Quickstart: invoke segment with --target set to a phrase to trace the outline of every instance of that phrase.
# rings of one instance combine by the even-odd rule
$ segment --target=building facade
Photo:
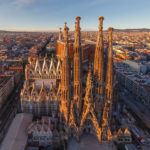
[[[2,77],[0,80],[0,109],[4,103],[7,99],[8,97],[11,93],[14,88],[14,77],[13,76],[11,77]]]
[[[144,76],[139,75],[136,71],[131,70],[128,66],[124,65],[122,65],[119,67],[116,66],[116,75],[119,85],[128,91],[134,96],[135,100],[137,100],[142,103],[148,107],[150,107],[150,102],[149,89],[150,91],[149,84],[149,76],[144,75]]]
[[[37,147],[41,146],[46,147],[51,146],[51,148],[58,148],[60,145],[62,141],[61,140],[61,136],[59,131],[58,130],[58,121],[59,120],[48,117],[42,117],[42,119],[40,120],[35,121],[30,124],[27,130],[28,130],[28,139],[27,144],[29,148],[30,145],[30,147],[32,146]]]
[[[81,17],[76,17],[74,37],[73,50],[73,57],[72,61],[70,60],[69,45],[69,35],[68,37],[69,29],[65,22],[63,34],[60,30],[58,43],[63,42],[62,46],[60,46],[61,52],[60,58],[54,59],[45,58],[41,61],[38,57],[37,60],[33,62],[30,60],[28,65],[26,67],[26,80],[23,88],[21,92],[21,107],[23,112],[27,112],[32,113],[38,116],[48,115],[48,116],[59,119],[59,124],[60,132],[64,135],[62,139],[66,139],[72,136],[76,137],[79,141],[81,135],[85,132],[93,133],[97,138],[99,142],[104,141],[112,141],[111,122],[113,102],[113,69],[112,46],[112,35],[113,29],[109,27],[108,34],[108,49],[107,58],[108,59],[104,60],[103,46],[103,22],[104,18],[102,17],[99,18],[99,28],[96,46],[95,55],[95,59],[90,66],[87,74],[83,73],[83,59],[82,55],[83,53],[81,35],[81,30],[80,23]],[[83,78],[87,79],[86,80],[86,85],[83,84]],[[105,67],[104,65],[104,61],[107,62]],[[107,69],[106,73],[103,72]],[[89,66],[85,63],[84,65]]]

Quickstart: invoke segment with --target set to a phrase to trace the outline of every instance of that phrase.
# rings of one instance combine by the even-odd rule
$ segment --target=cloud
[[[14,3],[15,5],[23,7],[21,6],[27,6],[35,3],[37,1],[35,0],[15,0]]]
[[[82,0],[82,2],[86,3],[87,6],[95,6],[100,4],[109,3],[107,2],[117,1],[115,0]]]

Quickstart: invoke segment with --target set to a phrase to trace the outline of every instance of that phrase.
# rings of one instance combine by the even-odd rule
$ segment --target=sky
[[[0,30],[7,30],[30,31],[47,31],[58,30],[59,27],[63,27],[64,22],[67,22],[68,26],[69,26],[70,30],[74,30],[74,24],[76,16],[81,16],[81,26],[82,30],[97,30],[98,26],[98,17],[103,15],[105,19],[104,22],[104,29],[106,29],[110,26],[114,28],[120,29],[133,28],[150,28],[150,0],[0,0]]]

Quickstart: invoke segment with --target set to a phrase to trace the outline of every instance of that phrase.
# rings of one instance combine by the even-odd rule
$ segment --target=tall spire
[[[83,126],[86,120],[86,119],[90,119],[92,122],[94,127],[95,133],[99,142],[101,141],[101,127],[100,129],[99,124],[94,110],[93,99],[93,81],[91,69],[89,69],[88,76],[87,75],[86,89],[84,101],[83,108],[83,110],[80,123],[80,128],[81,130]]]
[[[68,109],[70,97],[69,84],[69,71],[68,56],[68,32],[69,28],[67,26],[65,22],[63,35],[64,37],[64,41],[65,45],[64,46],[64,50],[62,64],[62,69],[61,84],[61,91],[60,106],[60,111],[63,115],[64,118],[67,123],[68,119]]]
[[[68,34],[69,28],[67,27],[67,23],[65,21],[64,25],[64,29],[63,34],[65,44],[68,44]]]
[[[110,128],[110,124],[112,109],[112,103],[113,87],[113,63],[112,46],[112,36],[113,28],[109,28],[108,31],[108,42],[109,40],[108,55],[107,69],[106,80],[105,95],[104,110],[103,108],[102,124],[102,140],[106,140],[110,139],[111,135]]]
[[[96,47],[95,51],[94,64],[94,74],[96,77],[98,85],[97,86],[97,92],[95,93],[100,94],[104,93],[103,92],[103,85],[102,87],[104,80],[104,65],[103,67],[104,63],[104,54],[103,50],[104,52],[103,47],[103,23],[104,17],[102,16],[100,17],[99,18],[99,29],[97,37]]]
[[[99,18],[99,30],[97,35],[97,39],[95,52],[94,61],[94,68],[95,84],[96,82],[95,87],[95,108],[99,122],[101,117],[102,111],[102,106],[104,98],[104,58],[103,41],[103,24],[104,18],[105,17],[101,16]]]
[[[59,41],[63,40],[62,39],[62,31],[61,30],[62,28],[60,26],[59,31]]]
[[[74,76],[73,74],[74,80],[74,87],[73,92],[74,96],[73,98],[75,102],[78,113],[80,114],[81,109],[82,93],[82,88],[81,73],[81,68],[82,58],[81,43],[81,36],[80,19],[82,19],[78,16],[77,18],[76,16],[75,31],[74,52]]]
[[[109,35],[108,36],[109,45],[108,50],[108,60],[107,67],[106,82],[106,99],[110,100],[112,99],[113,85],[113,62],[112,47],[112,36],[113,28],[110,27],[108,30],[109,34],[108,32]]]
[[[74,47],[76,47],[76,50],[79,51],[81,47],[81,32],[80,23],[81,17],[79,16],[76,17],[75,28],[75,38]]]

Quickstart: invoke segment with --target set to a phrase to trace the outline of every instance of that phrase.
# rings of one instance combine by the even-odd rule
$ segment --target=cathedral
[[[22,112],[31,113],[38,117],[41,116],[49,116],[53,118],[57,118],[59,123],[59,128],[63,130],[64,134],[68,138],[72,136],[79,140],[84,131],[95,135],[99,142],[106,141],[111,141],[113,136],[111,130],[111,126],[113,103],[113,67],[112,44],[112,36],[113,28],[108,28],[108,47],[106,52],[104,52],[103,35],[103,25],[104,17],[99,17],[99,26],[97,34],[97,38],[95,50],[94,61],[88,65],[88,69],[87,74],[83,73],[83,65],[82,60],[81,31],[80,22],[81,18],[77,15],[75,23],[75,27],[73,49],[73,60],[71,61],[69,54],[69,29],[65,22],[63,31],[64,32],[60,31],[58,40],[62,42],[63,46],[61,52],[61,59],[56,56],[49,58],[47,56],[43,58],[29,58],[29,62],[26,66],[25,73],[25,80],[23,88],[20,95],[21,103],[21,108]],[[83,78],[86,77],[86,84],[83,84]]]

